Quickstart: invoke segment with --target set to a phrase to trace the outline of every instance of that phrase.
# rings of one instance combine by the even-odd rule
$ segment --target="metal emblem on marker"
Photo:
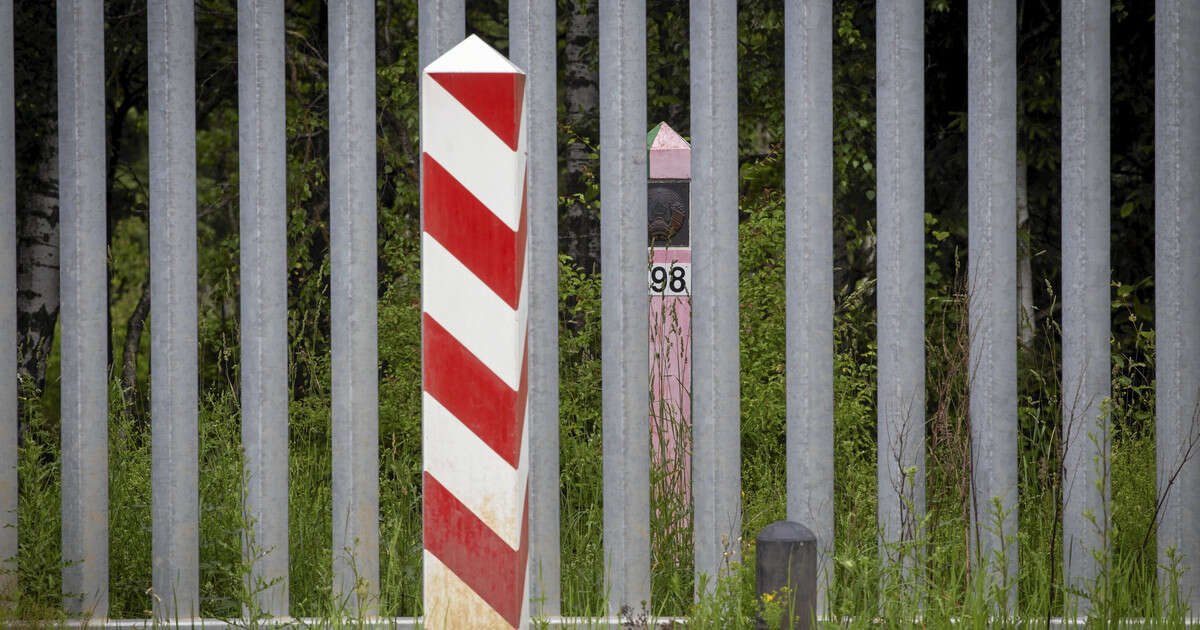
[[[689,222],[690,208],[689,183],[685,181],[651,181],[648,185],[647,211],[648,217],[648,242],[650,247],[689,247]]]

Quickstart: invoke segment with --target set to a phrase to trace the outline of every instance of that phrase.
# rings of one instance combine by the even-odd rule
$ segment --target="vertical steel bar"
[[[691,188],[693,267],[692,314],[692,390],[694,522],[694,568],[696,575],[707,574],[712,585],[724,560],[727,546],[736,556],[741,533],[740,470],[740,372],[738,302],[738,165],[736,4],[725,0],[692,0],[690,8],[690,59],[692,114],[692,184]]]
[[[610,613],[617,614],[623,605],[637,607],[650,600],[649,488],[648,297],[646,288],[647,258],[646,246],[647,202],[645,5],[644,0],[611,0],[599,6],[599,54],[601,195],[603,486],[603,521],[605,577]]]
[[[877,477],[879,498],[878,521],[884,544],[916,539],[924,510],[924,273],[923,260],[924,220],[923,135],[923,4],[917,0],[879,5],[877,34],[878,252],[878,462]],[[885,561],[895,555],[886,548],[880,548]]]
[[[1200,3],[1189,0],[1160,0],[1156,3],[1155,152],[1155,247],[1156,359],[1156,449],[1158,492],[1162,507],[1158,527],[1158,566],[1184,570],[1178,576],[1178,592],[1169,594],[1170,571],[1160,569],[1160,582],[1167,597],[1178,596],[1194,613],[1200,606],[1200,531],[1195,524],[1200,512],[1200,453],[1200,319],[1200,199],[1200,109],[1196,105],[1200,92]]]
[[[418,11],[418,41],[419,70],[424,68],[438,57],[463,40],[465,36],[465,0],[419,0]]]
[[[970,0],[968,7],[968,266],[971,448],[973,484],[972,538],[977,559],[987,563],[994,586],[1008,589],[1007,611],[1016,610],[1017,528],[1016,243],[1015,169],[1016,162],[1016,4],[1008,0]]]
[[[17,525],[17,447],[18,437],[16,323],[15,148],[15,117],[13,0],[0,0],[0,566],[5,572],[0,579],[0,594],[16,587]]]
[[[107,354],[105,136],[103,5],[99,0],[72,2],[58,2],[58,74],[61,261],[62,485],[62,517],[64,610],[69,614],[106,615],[108,598]]]
[[[559,516],[558,273],[557,192],[556,6],[552,0],[509,0],[510,51],[513,62],[526,71],[526,123],[529,151],[527,190],[529,225],[528,261],[529,305],[529,395],[530,467],[530,532],[531,554],[529,583],[531,610],[538,616],[558,615],[561,611],[561,562]]]
[[[877,220],[878,226],[877,303],[878,355],[877,450],[878,518],[881,559],[913,566],[914,556],[897,557],[897,542],[918,540],[925,507],[924,459],[925,450],[924,261],[924,98],[923,1],[900,0],[877,5]]]
[[[1063,2],[1062,49],[1062,411],[1064,453],[1062,489],[1063,495],[1063,576],[1077,592],[1088,592],[1101,571],[1095,554],[1106,552],[1107,522],[1109,515],[1109,438],[1107,401],[1111,392],[1110,343],[1110,292],[1109,95],[1110,71],[1109,54],[1110,8],[1108,0],[1067,0]],[[1078,612],[1086,615],[1090,603],[1080,598]]]
[[[170,619],[199,615],[198,459],[197,266],[196,207],[194,24],[193,3],[186,0],[153,0],[148,4],[150,215],[151,291],[152,532],[152,576],[155,616]]]
[[[816,534],[818,547],[818,615],[826,612],[828,587],[831,581],[834,523],[833,416],[833,349],[832,204],[833,200],[832,133],[832,0],[789,0],[785,5],[785,87],[786,295],[787,519],[803,524]]]
[[[352,614],[376,612],[379,603],[378,450],[378,427],[376,215],[375,58],[374,3],[370,0],[353,0],[329,4],[330,89],[331,301],[332,305],[331,346],[332,374],[334,592],[339,601],[345,601]]]
[[[247,585],[261,612],[276,616],[288,615],[288,437],[285,112],[284,83],[284,6],[280,0],[238,0],[238,64],[240,219],[242,441],[246,464],[245,512],[251,521],[243,539],[243,558],[251,567]]]

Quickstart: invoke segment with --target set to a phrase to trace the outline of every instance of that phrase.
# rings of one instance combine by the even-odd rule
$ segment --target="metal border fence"
[[[193,8],[188,0],[149,0],[153,407],[153,581],[159,618],[189,617],[198,609],[195,148]],[[106,382],[103,9],[101,0],[58,0],[58,59],[62,308],[63,556],[67,614],[107,617],[107,475]],[[599,18],[603,356],[604,551],[611,610],[650,599],[645,260],[646,188],[645,0],[601,0]],[[354,598],[356,580],[378,589],[378,484],[374,462],[377,438],[374,3],[370,0],[329,3],[330,76],[333,490],[335,591]],[[694,274],[694,403],[695,572],[714,575],[722,562],[722,536],[736,538],[741,529],[738,380],[736,11],[732,1],[690,1]],[[1064,423],[1093,428],[1066,434],[1065,534],[1067,580],[1081,584],[1099,571],[1085,550],[1102,545],[1086,516],[1110,502],[1108,481],[1092,470],[1109,443],[1101,402],[1109,396],[1109,1],[1064,0],[1062,41],[1063,373]],[[833,536],[832,0],[786,0],[785,29],[787,393],[787,518],[810,525],[827,551]],[[924,312],[923,1],[895,0],[878,6],[879,520],[884,541],[898,540],[923,511]],[[1200,381],[1200,106],[1200,2],[1158,0],[1155,24],[1155,295],[1157,350],[1157,470],[1161,495],[1170,482],[1158,530],[1159,557],[1200,558],[1200,460],[1177,466],[1195,437]],[[971,443],[977,470],[976,513],[999,497],[1005,531],[1016,532],[1016,12],[1011,0],[969,0],[968,141]],[[258,509],[287,502],[286,328],[282,2],[238,0],[239,126],[242,242],[242,434],[251,480],[248,499],[258,541],[268,548],[287,550],[287,522]],[[560,620],[556,173],[553,159],[532,159],[529,180],[531,510],[533,613]],[[0,391],[0,558],[16,559],[15,163],[12,0],[0,0],[0,296]],[[528,73],[530,153],[554,156],[556,139],[555,1],[510,0],[511,58]],[[419,52],[421,67],[464,38],[463,0],[420,1]],[[259,594],[262,610],[287,616],[288,560],[283,552],[255,564],[256,575],[277,585]],[[983,529],[982,552],[1004,551],[1015,575],[1017,543]],[[1178,577],[1192,611],[1200,608],[1200,570]],[[120,621],[107,627],[140,627],[141,621]],[[911,484],[911,502],[894,490]]]

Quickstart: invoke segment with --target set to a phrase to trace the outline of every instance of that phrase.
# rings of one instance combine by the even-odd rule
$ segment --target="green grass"
[[[963,507],[967,489],[964,297],[932,284],[928,323],[927,512],[923,538],[900,551],[916,557],[916,568],[907,575],[880,561],[876,530],[874,289],[869,278],[837,295],[835,338],[835,408],[836,522],[830,616],[854,627],[914,627],[945,627],[953,617],[969,627],[989,627],[1001,595],[970,557],[966,543],[971,527]],[[714,595],[693,603],[691,532],[674,530],[687,503],[664,489],[674,483],[655,470],[652,512],[652,614],[692,616],[692,627],[749,628],[756,606],[753,583],[754,535],[784,514],[784,398],[783,203],[770,198],[751,211],[741,227],[741,343],[743,528],[740,541],[729,541],[742,557],[721,576],[704,577]],[[607,611],[602,552],[599,280],[563,260],[560,271],[560,439],[563,614],[600,617]],[[393,280],[380,299],[380,427],[381,613],[398,616],[421,615],[421,468],[418,287],[413,273]],[[1154,337],[1138,334],[1114,346],[1112,473],[1111,553],[1105,578],[1086,594],[1106,618],[1145,617],[1175,628],[1184,610],[1163,604],[1155,582],[1153,389],[1150,382]],[[290,586],[293,615],[337,618],[343,611],[331,594],[329,363],[321,342],[321,316],[300,305],[292,313],[291,379],[295,384],[290,405]],[[236,330],[211,322],[201,328],[207,361],[200,412],[201,614],[211,617],[237,617],[248,597],[240,551],[242,466],[236,380]],[[1034,627],[1050,616],[1071,615],[1074,594],[1064,592],[1059,568],[1061,518],[1058,514],[1059,417],[1053,341],[1023,353],[1020,408],[1019,617],[1013,626]],[[20,454],[20,525],[19,590],[0,611],[0,619],[61,619],[60,467],[55,392],[26,392],[23,407],[28,430]],[[145,405],[124,406],[114,383],[110,421],[110,617],[146,617],[150,608],[150,444]],[[416,251],[401,247],[392,255],[408,270],[416,269]],[[1052,328],[1040,337],[1057,338]]]

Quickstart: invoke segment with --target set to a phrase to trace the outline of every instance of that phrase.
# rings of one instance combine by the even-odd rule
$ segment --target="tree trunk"
[[[150,285],[148,276],[139,299],[127,322],[127,327],[122,356],[122,369],[121,380],[125,406],[127,411],[133,412],[139,399],[137,388],[137,362],[144,325],[150,309]]]
[[[50,134],[46,138],[35,178],[28,179],[28,188],[19,196],[17,266],[18,368],[20,377],[36,386],[39,391],[44,387],[47,356],[50,352],[60,307],[59,278],[59,230],[57,134]]]
[[[1018,155],[1016,173],[1016,199],[1018,242],[1017,257],[1018,340],[1021,346],[1028,347],[1033,339],[1035,331],[1034,325],[1033,282],[1029,236],[1027,225],[1029,219],[1028,204],[1027,163],[1023,156]]]
[[[589,184],[596,184],[596,165],[592,155],[598,136],[598,73],[597,58],[598,20],[596,0],[570,0],[564,48],[564,61],[563,96],[567,129],[566,164],[566,188],[564,213],[560,221],[560,238],[565,253],[586,271],[599,270],[599,218],[584,199]]]

